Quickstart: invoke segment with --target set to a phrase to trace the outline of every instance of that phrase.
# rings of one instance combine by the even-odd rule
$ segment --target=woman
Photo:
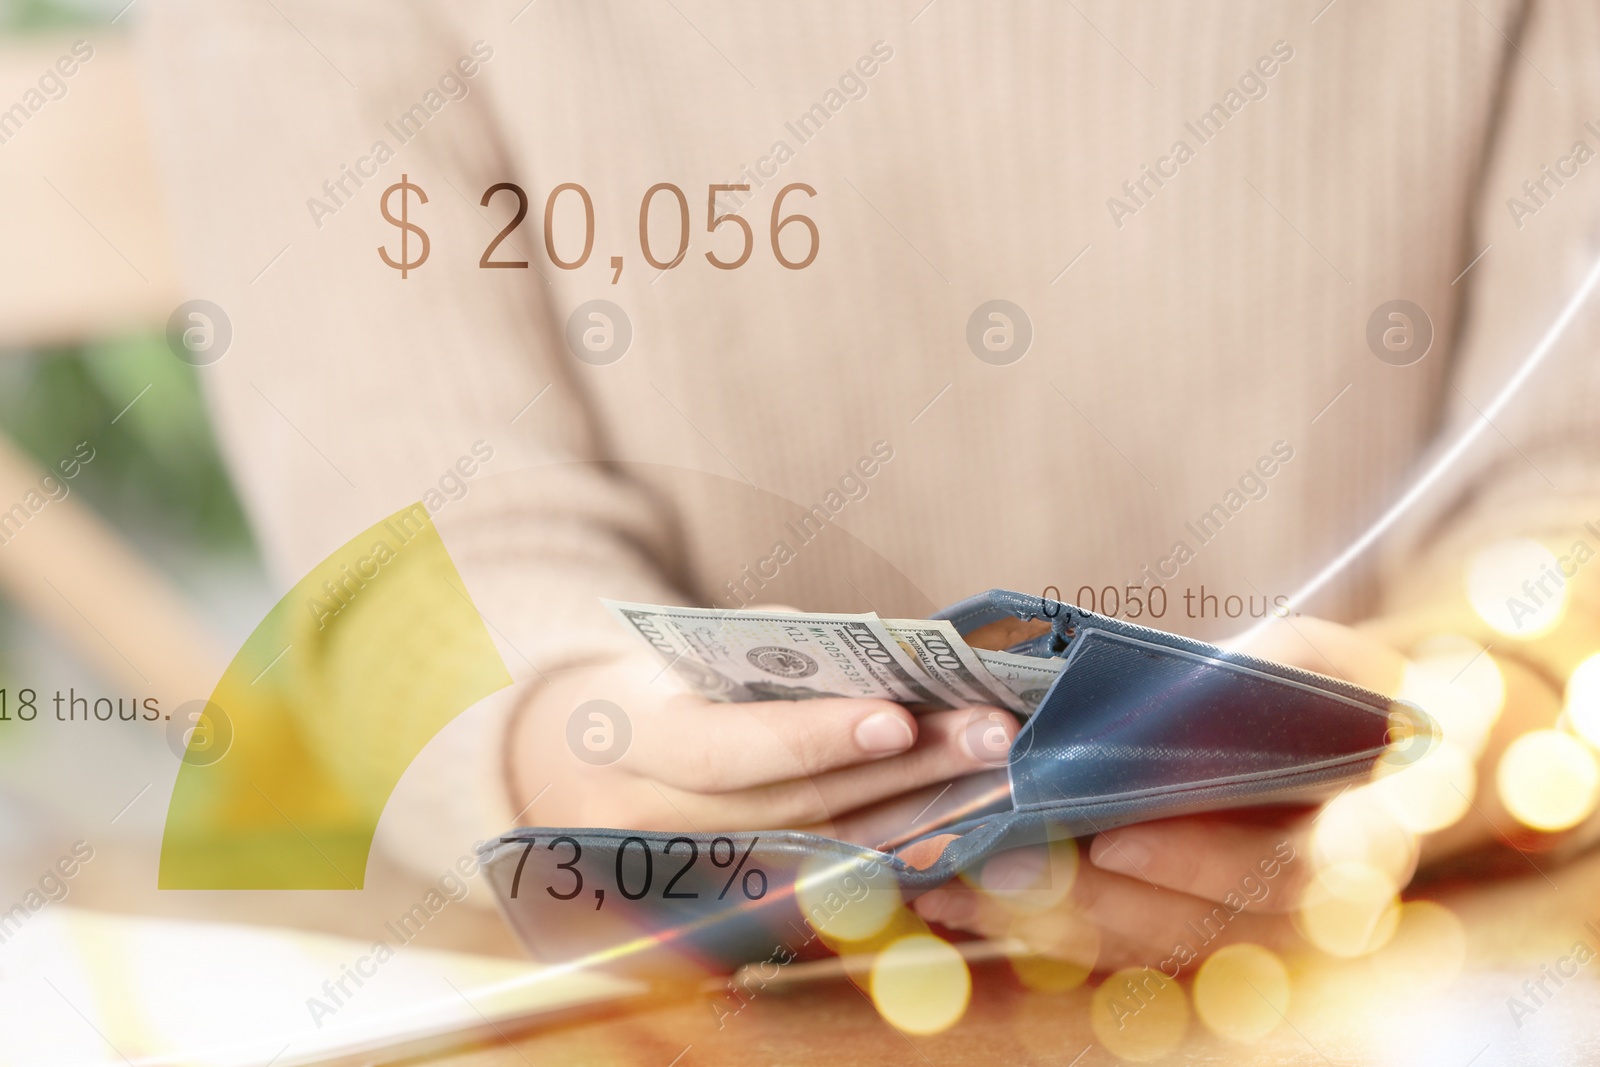
[[[356,532],[433,490],[480,441],[494,458],[428,510],[519,683],[453,722],[419,758],[388,808],[387,840],[429,872],[509,823],[723,829],[812,826],[838,834],[987,766],[963,739],[970,711],[920,715],[875,699],[719,705],[682,693],[606,614],[599,598],[736,607],[759,602],[915,617],[989,586],[1062,590],[1168,607],[1149,624],[1216,640],[1245,629],[1340,554],[1508,382],[1589,267],[1597,199],[1587,187],[1600,99],[1593,9],[1531,0],[1491,12],[1444,1],[1393,8],[1193,4],[1172,12],[1092,6],[771,8],[456,4],[234,5],[166,0],[147,14],[148,69],[193,286],[233,318],[234,351],[204,372],[239,480],[272,560],[291,581]],[[1452,633],[1488,658],[1504,691],[1494,729],[1455,730],[1469,766],[1444,784],[1471,803],[1431,816],[1364,815],[1334,853],[1362,857],[1399,885],[1424,860],[1514,832],[1494,772],[1510,739],[1556,722],[1566,676],[1596,646],[1587,570],[1565,576],[1560,626],[1492,629],[1467,600],[1465,578],[1484,550],[1521,536],[1569,547],[1600,514],[1594,310],[1581,310],[1551,358],[1398,526],[1262,639],[1260,653],[1391,692]],[[1176,819],[1103,833],[1089,845],[1067,908],[1106,966],[1168,959],[1176,932],[1282,846],[1310,857],[1315,813]],[[613,764],[586,763],[565,740],[575,708],[600,698],[624,709],[632,740]],[[1310,862],[1296,863],[1217,940],[1281,941]],[[919,904],[932,918],[994,934],[1010,920],[988,897],[948,891]],[[1537,557],[1479,573],[1488,598],[1540,576]]]

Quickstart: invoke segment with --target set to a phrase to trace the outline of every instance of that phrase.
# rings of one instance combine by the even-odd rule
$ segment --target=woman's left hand
[[[913,906],[926,920],[993,938],[1017,938],[1036,951],[1104,971],[1146,965],[1174,975],[1224,945],[1237,941],[1255,942],[1280,951],[1299,940],[1290,917],[1318,868],[1312,838],[1320,808],[1248,809],[1159,820],[1110,830],[1092,837],[1081,858],[1069,854],[1063,863],[1061,848],[1019,850],[992,858],[978,877],[982,890],[954,883],[920,897]],[[1340,678],[1386,694],[1397,690],[1406,664],[1403,655],[1358,630],[1322,620],[1300,617],[1275,622],[1244,650],[1250,654]],[[1050,878],[1071,884],[1050,908],[1038,909],[1048,853]],[[1394,823],[1379,818],[1369,829],[1375,847],[1393,856]],[[1415,849],[1406,863],[1388,873],[1402,886],[1414,869]]]

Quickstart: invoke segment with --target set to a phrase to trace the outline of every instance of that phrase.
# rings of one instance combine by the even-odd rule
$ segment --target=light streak
[[[1600,281],[1600,258],[1597,258],[1574,293],[1523,363],[1478,416],[1388,510],[1342,552],[1287,599],[1286,612],[1292,610],[1317,593],[1390,528],[1434,486],[1491,424],[1548,356]],[[1261,634],[1274,620],[1263,620],[1225,644],[1227,648],[1242,648]]]

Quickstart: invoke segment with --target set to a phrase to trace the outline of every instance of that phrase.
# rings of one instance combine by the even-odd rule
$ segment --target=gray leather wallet
[[[963,633],[1004,620],[1031,621],[1042,633],[1008,649],[1016,654],[1061,657],[1064,668],[1010,747],[1006,767],[963,806],[914,828],[891,847],[873,849],[808,833],[772,831],[712,835],[583,828],[518,828],[488,846],[487,875],[505,916],[533,956],[551,962],[582,962],[647,977],[730,971],[746,963],[826,953],[809,879],[836,879],[838,894],[894,892],[907,901],[1004,850],[1173,815],[1247,806],[1313,803],[1368,775],[1379,757],[1429,742],[1433,726],[1418,709],[1343,681],[1255,658],[1035,596],[994,589],[939,612]]]

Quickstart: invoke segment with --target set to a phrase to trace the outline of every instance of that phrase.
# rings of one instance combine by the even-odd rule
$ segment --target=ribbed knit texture
[[[1599,151],[1600,19],[1595,5],[1433,2],[1114,4],[709,4],[537,3],[438,4],[163,1],[146,14],[150,86],[194,295],[218,301],[234,320],[234,349],[205,374],[227,449],[263,540],[286,585],[355,531],[425,493],[479,439],[496,455],[436,520],[514,672],[531,679],[624,646],[597,597],[736,605],[726,588],[785,542],[796,556],[751,597],[811,609],[917,615],[991,585],[1035,591],[1138,584],[1279,440],[1294,454],[1174,579],[1162,627],[1215,639],[1249,622],[1185,618],[1183,589],[1260,598],[1293,591],[1390,505],[1435,447],[1476,417],[1530,349],[1597,254],[1600,161],[1588,162],[1535,213],[1514,220],[1506,200],[1582,141]],[[1496,535],[1555,531],[1599,515],[1597,312],[1587,311],[1512,407],[1396,533],[1305,608],[1352,622],[1458,574],[1462,553]],[[510,813],[491,768],[501,714],[476,711],[453,726],[409,774],[390,810],[406,849],[452,857]],[[582,183],[595,203],[595,250],[582,269],[559,270],[543,251],[545,198],[562,182]],[[639,252],[639,201],[656,182],[676,182],[688,199],[691,245],[682,265],[657,273]],[[779,140],[794,154],[740,209],[755,233],[749,262],[726,272],[705,261],[738,253],[737,226],[706,233],[707,185],[743,182]],[[1364,339],[1372,310],[1399,297],[1425,308],[1436,334],[1426,359],[1403,369],[1378,361]],[[578,362],[562,340],[572,309],[595,298],[623,306],[634,330],[627,355],[608,367]],[[997,297],[1024,307],[1035,335],[1026,357],[1008,367],[981,363],[964,339],[972,310]],[[432,237],[431,259],[403,282],[375,253],[399,244],[377,201],[404,172],[431,198],[410,212]],[[802,271],[778,265],[767,232],[775,192],[793,181],[816,188],[782,204],[816,220],[821,251]],[[386,129],[478,40],[494,54],[409,145]],[[788,528],[881,442],[894,453],[812,544]],[[383,139],[398,154],[316,226],[307,201]],[[508,193],[480,209],[483,190],[505,180],[528,189],[529,219],[495,253],[536,270],[479,270],[478,256],[512,212]],[[877,70],[803,143],[791,127],[879,43]],[[1190,128],[1274,50],[1257,94],[1204,143]],[[1193,156],[1136,200],[1123,189],[1183,140]],[[557,252],[574,257],[583,237],[577,196],[567,193],[556,215]],[[659,192],[650,218],[657,257],[677,247],[676,201]],[[783,231],[791,257],[807,244],[799,224]]]

